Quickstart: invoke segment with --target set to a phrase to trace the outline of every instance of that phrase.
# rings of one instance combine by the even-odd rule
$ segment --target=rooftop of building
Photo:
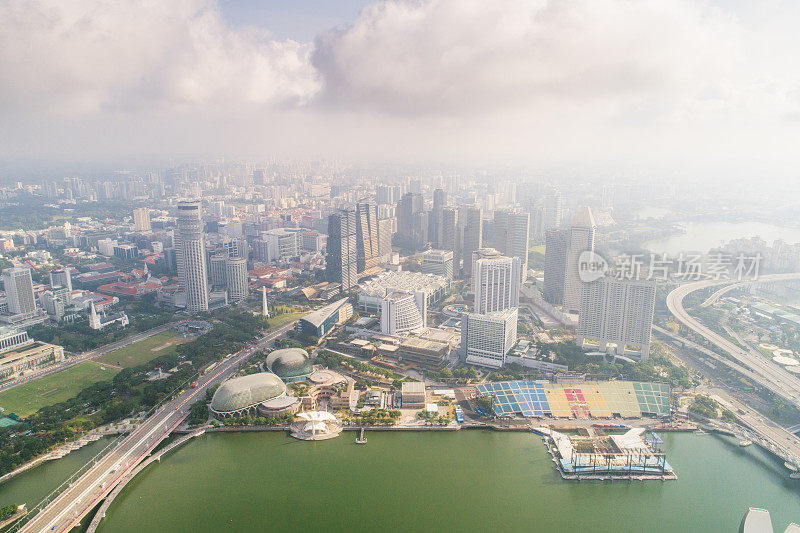
[[[387,271],[376,276],[359,284],[359,293],[382,298],[386,293],[386,289],[397,289],[411,292],[418,291],[424,291],[428,293],[444,289],[448,286],[448,282],[445,277],[429,273],[398,271]]]

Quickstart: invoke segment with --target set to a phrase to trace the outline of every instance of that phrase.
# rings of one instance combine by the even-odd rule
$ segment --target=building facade
[[[422,263],[421,267],[423,273],[429,273],[441,276],[449,280],[453,280],[453,252],[450,250],[428,250],[422,254]]]
[[[247,259],[239,257],[229,257],[226,261],[226,286],[228,297],[228,302],[232,304],[238,304],[244,302],[248,298],[249,283],[247,267]]]
[[[205,244],[201,206],[200,200],[182,202],[178,203],[178,244],[175,249],[180,251],[180,259],[178,260],[179,280],[183,280],[183,287],[186,293],[186,309],[191,312],[207,311],[209,307],[208,287]]]
[[[583,283],[579,276],[579,261],[581,254],[587,251],[594,251],[596,224],[590,208],[586,206],[580,206],[574,216],[569,231],[569,243],[566,254],[564,296],[563,309],[568,312],[576,313],[580,311]]]
[[[326,267],[326,276],[328,281],[332,283],[339,283],[343,292],[349,290],[358,283],[356,214],[355,210],[342,210],[330,215],[328,219],[328,233]]]
[[[9,313],[22,319],[31,318],[37,314],[37,309],[30,269],[21,267],[12,267],[3,270],[2,277],[8,303]]]
[[[506,356],[517,342],[517,331],[518,309],[515,307],[507,310],[487,314],[469,313],[463,313],[461,321],[461,344],[463,354],[467,363],[490,368],[499,368],[504,365]]]
[[[543,283],[543,297],[545,301],[553,305],[558,306],[562,305],[564,301],[564,292],[566,265],[566,257],[569,240],[569,230],[561,228],[551,228],[546,231],[545,236],[546,247],[545,248],[545,261]]]
[[[473,274],[474,312],[483,314],[498,311],[502,311],[519,305],[520,283],[521,276],[519,272],[520,266],[520,258],[500,256],[496,257],[478,259],[475,263],[475,270]]]

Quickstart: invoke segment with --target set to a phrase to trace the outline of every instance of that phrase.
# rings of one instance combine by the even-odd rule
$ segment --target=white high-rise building
[[[148,208],[144,207],[133,209],[133,214],[134,230],[139,232],[143,232],[150,231],[151,229],[150,213]]]
[[[566,257],[564,280],[564,288],[563,307],[565,311],[575,313],[580,312],[582,287],[583,283],[579,276],[579,260],[582,253],[586,251],[594,251],[596,224],[590,208],[586,206],[580,206],[574,216],[569,231],[569,240]]]
[[[576,342],[581,346],[590,346],[602,351],[644,360],[648,358],[654,310],[656,289],[655,282],[648,280],[620,280],[609,276],[596,281],[583,284],[581,304]]]
[[[242,257],[229,257],[226,262],[226,284],[228,296],[228,301],[232,304],[236,304],[246,301],[248,294],[249,284],[247,266],[247,260]]]
[[[198,199],[194,201],[186,201],[178,203],[178,217],[177,221],[178,233],[176,248],[176,257],[179,253],[178,266],[180,279],[186,292],[186,309],[191,312],[208,311],[208,288],[205,241],[201,208],[201,203]]]
[[[523,284],[527,278],[528,262],[528,248],[530,229],[530,214],[526,212],[517,212],[506,210],[495,211],[494,219],[495,241],[498,247],[499,251],[510,257],[516,257],[520,259],[520,268],[521,280]]]
[[[427,310],[427,298],[425,292],[421,291],[412,292],[404,291],[391,291],[386,294],[381,304],[381,332],[393,335],[415,331],[425,327]]]
[[[10,315],[17,316],[21,319],[29,318],[37,315],[37,309],[30,269],[21,267],[11,267],[3,270],[2,277]]]
[[[422,263],[421,268],[423,273],[430,273],[439,275],[449,280],[453,279],[453,250],[427,250],[422,255]]]
[[[488,314],[464,313],[461,319],[461,345],[467,363],[492,368],[499,368],[504,365],[506,354],[513,348],[517,341],[517,330],[518,308],[513,308]]]
[[[557,191],[553,191],[544,198],[543,205],[542,221],[543,229],[558,228],[561,224],[563,216],[563,212],[562,199],[560,195]]]
[[[519,305],[520,282],[521,278],[520,271],[520,260],[516,257],[497,256],[478,259],[475,263],[475,272],[473,272],[473,288],[475,296],[474,305],[474,312],[482,314],[514,308]]]

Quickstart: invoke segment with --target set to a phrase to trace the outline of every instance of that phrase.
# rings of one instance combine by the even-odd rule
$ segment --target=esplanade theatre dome
[[[257,406],[262,402],[285,395],[286,389],[285,385],[279,377],[271,373],[257,373],[232,379],[224,382],[214,394],[210,406],[211,411],[220,416],[238,416],[248,414],[255,414]]]
[[[266,364],[269,370],[284,380],[289,381],[293,381],[305,378],[313,372],[313,370],[310,358],[306,350],[299,348],[287,348],[272,351],[266,358]]]

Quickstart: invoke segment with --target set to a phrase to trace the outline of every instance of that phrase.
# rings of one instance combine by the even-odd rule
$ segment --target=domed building
[[[210,409],[214,415],[223,418],[248,415],[252,416],[257,415],[258,405],[266,401],[284,396],[286,392],[286,387],[282,380],[276,375],[271,373],[257,373],[228,380],[221,385],[214,394],[210,405]]]
[[[272,351],[266,358],[266,364],[268,369],[283,380],[288,382],[303,380],[313,372],[313,368],[308,353],[303,348],[287,348]]]

